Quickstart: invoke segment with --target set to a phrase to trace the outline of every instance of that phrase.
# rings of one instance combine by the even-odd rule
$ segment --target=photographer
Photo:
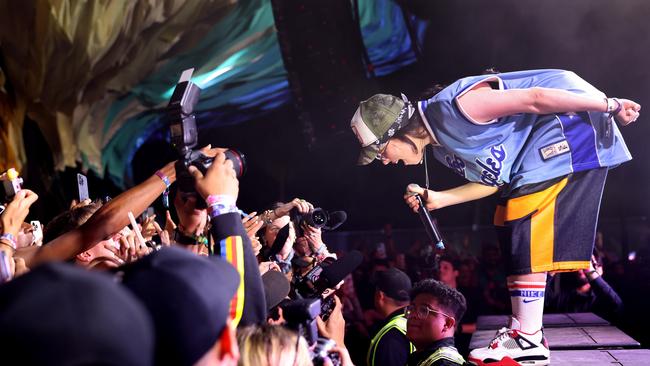
[[[260,252],[261,261],[273,261],[277,263],[283,273],[287,274],[291,273],[292,264],[291,262],[295,253],[293,248],[296,238],[296,228],[291,220],[290,213],[294,210],[302,214],[307,213],[314,208],[312,204],[302,199],[296,198],[287,203],[283,203],[279,202],[274,204],[271,209],[264,211],[259,217],[264,226],[262,236],[264,244]]]
[[[321,261],[327,257],[332,257],[336,258],[336,255],[329,252],[326,245],[322,239],[322,232],[321,228],[316,228],[311,226],[304,222],[302,226],[303,235],[297,237],[294,245],[294,249],[297,255],[301,257],[312,257],[320,261]]]
[[[216,155],[213,162],[204,175],[195,166],[190,166],[189,171],[194,178],[196,191],[206,202],[208,214],[210,218],[210,233],[215,243],[214,250],[215,254],[231,263],[238,271],[243,280],[240,284],[231,304],[231,314],[234,325],[263,324],[266,320],[266,307],[263,292],[263,286],[257,262],[252,250],[252,246],[244,228],[236,202],[239,192],[239,183],[231,160],[227,160],[222,148]]]

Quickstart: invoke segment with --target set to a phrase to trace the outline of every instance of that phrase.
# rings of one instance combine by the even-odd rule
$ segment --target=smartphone
[[[78,202],[81,202],[85,200],[90,198],[89,195],[88,187],[87,178],[85,175],[77,173],[78,195]]]
[[[141,216],[141,220],[143,221],[152,216],[155,214],[155,211],[153,207],[148,207],[147,210],[144,211]]]
[[[30,221],[30,223],[33,229],[32,232],[33,237],[32,241],[32,245],[38,245],[38,246],[42,245],[43,233],[42,225],[41,225],[40,221],[36,220],[34,221]]]

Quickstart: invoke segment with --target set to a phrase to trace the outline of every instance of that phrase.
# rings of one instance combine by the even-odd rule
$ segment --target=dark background
[[[548,1],[512,0],[484,1],[422,1],[402,2],[415,15],[430,22],[422,45],[422,53],[417,63],[388,76],[365,81],[363,87],[353,88],[338,97],[364,99],[377,92],[396,93],[403,92],[411,97],[435,83],[447,83],[464,76],[477,74],[490,67],[503,71],[542,68],[560,68],[574,71],[610,96],[632,99],[644,105],[648,95],[650,35],[650,2],[642,0],[608,1],[592,0]],[[245,211],[261,211],[275,201],[287,201],[295,197],[304,198],[325,209],[342,209],[348,212],[348,221],[341,230],[379,229],[384,223],[391,223],[397,228],[415,228],[420,226],[417,216],[411,213],[403,202],[402,195],[408,183],[415,182],[424,185],[424,166],[382,166],[377,162],[365,167],[354,166],[359,144],[346,127],[356,108],[346,107],[330,112],[318,122],[332,120],[330,132],[318,135],[314,144],[307,145],[295,105],[288,105],[261,118],[233,126],[214,128],[200,127],[200,143],[236,148],[246,153],[249,172],[241,179],[239,205]],[[642,110],[640,119],[634,125],[621,129],[635,160],[610,172],[600,215],[604,220],[648,216],[650,178],[646,162],[649,125]],[[59,175],[48,169],[45,143],[29,120],[25,126],[26,145],[30,155],[30,173],[60,187],[36,208],[35,215],[43,219],[60,211],[74,195],[76,170],[69,169]],[[494,196],[483,200],[441,210],[436,214],[442,227],[491,224]],[[145,143],[133,160],[135,182],[139,182],[175,156],[165,141],[152,140]],[[432,189],[446,189],[465,182],[431,158],[428,166]],[[89,176],[91,196],[115,195],[120,191],[107,180]],[[336,81],[338,70],[332,69],[326,76]],[[313,107],[309,112],[316,116],[324,112]]]

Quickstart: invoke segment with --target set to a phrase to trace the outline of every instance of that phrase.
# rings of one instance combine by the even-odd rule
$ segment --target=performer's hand
[[[420,195],[426,207],[429,211],[440,208],[436,198],[439,192],[434,191],[423,188],[416,184],[409,184],[407,187],[406,193],[404,196],[405,201],[414,212],[417,213],[419,209],[419,205],[418,201],[415,196]]]
[[[615,116],[616,120],[623,126],[625,126],[637,120],[640,114],[641,105],[633,101],[626,99],[617,99],[622,105],[621,110]]]

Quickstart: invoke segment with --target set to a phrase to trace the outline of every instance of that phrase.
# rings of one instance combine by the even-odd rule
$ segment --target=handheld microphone
[[[413,193],[417,200],[419,205],[418,212],[419,215],[426,232],[432,242],[435,243],[437,249],[444,250],[445,248],[442,236],[435,222],[426,208],[421,196],[417,193]],[[412,190],[420,187],[414,184],[409,184],[409,188]]]

